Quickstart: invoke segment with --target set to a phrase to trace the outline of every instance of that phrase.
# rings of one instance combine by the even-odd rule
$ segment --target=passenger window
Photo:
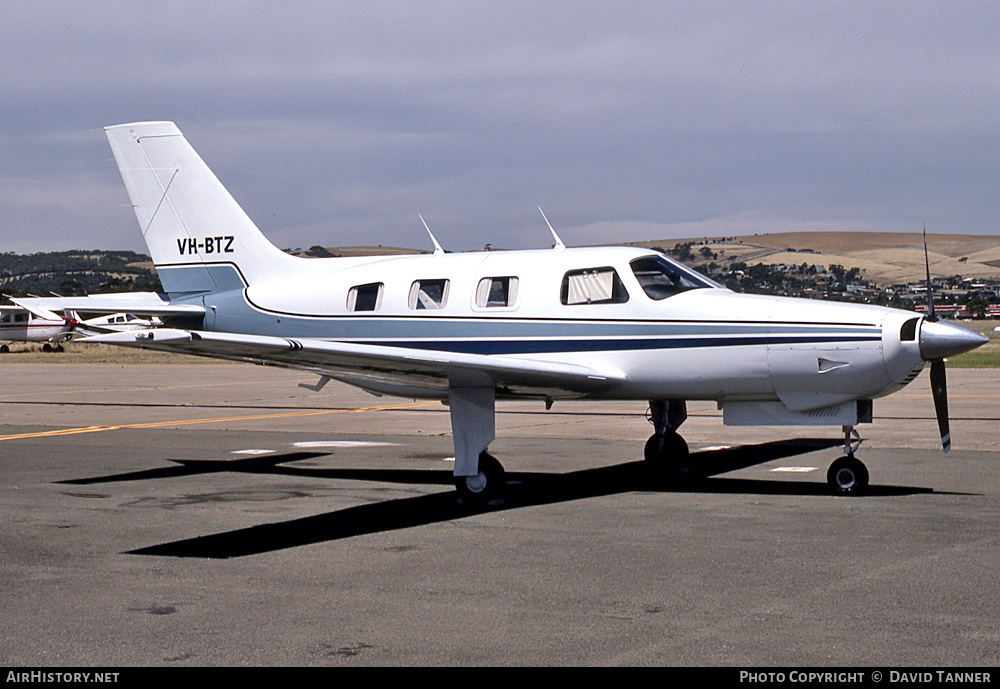
[[[29,322],[30,318],[28,313],[14,313],[14,323],[24,323]]]
[[[624,303],[628,301],[629,296],[621,280],[614,269],[610,267],[568,271],[563,278],[561,290],[561,302],[566,305],[589,304]]]
[[[356,312],[363,311],[375,311],[381,304],[383,287],[383,283],[371,283],[353,287],[348,291],[347,307],[348,311]]]
[[[519,278],[511,276],[512,277],[497,277],[483,278],[479,283],[476,294],[476,306],[481,308],[494,307],[508,307],[513,305],[516,301]]]
[[[0,323],[2,323],[6,324],[11,322],[11,314],[3,314],[0,318]]]
[[[421,310],[434,310],[444,308],[447,302],[449,287],[449,280],[443,279],[421,280],[412,283],[408,303],[410,309]]]

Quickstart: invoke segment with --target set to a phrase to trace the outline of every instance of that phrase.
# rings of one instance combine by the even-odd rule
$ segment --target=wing
[[[145,315],[168,316],[199,316],[205,314],[205,309],[202,305],[172,303],[163,295],[151,292],[132,292],[130,293],[116,293],[98,294],[80,297],[38,297],[11,299],[15,304],[34,313],[72,310],[89,313],[115,313],[122,312]]]
[[[309,339],[289,339],[277,337],[159,328],[86,337],[79,341],[179,352],[210,357],[274,365],[308,371],[379,393],[438,397],[446,394],[449,386],[494,386],[504,395],[540,397],[580,397],[604,392],[626,381],[626,376],[619,370],[508,356],[425,351],[411,348]]]

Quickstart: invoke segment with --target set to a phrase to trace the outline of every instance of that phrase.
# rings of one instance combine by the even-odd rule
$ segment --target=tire
[[[473,507],[482,507],[492,501],[503,497],[506,484],[505,471],[499,461],[484,451],[479,458],[478,472],[476,476],[462,477],[456,477],[455,482],[459,498],[463,504]]]
[[[852,456],[845,456],[832,463],[828,471],[827,478],[828,483],[835,495],[846,496],[857,496],[862,494],[867,490],[869,483],[869,476],[868,471],[864,464]]]
[[[689,474],[688,462],[689,454],[688,446],[682,437],[675,432],[669,432],[663,436],[653,435],[647,440],[644,450],[644,457],[649,472],[658,479],[682,477]]]

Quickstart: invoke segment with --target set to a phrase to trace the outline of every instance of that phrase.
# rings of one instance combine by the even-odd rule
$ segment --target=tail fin
[[[278,249],[263,235],[186,140],[172,122],[144,122],[107,127],[106,132],[142,232],[165,290],[173,296],[233,289],[270,277],[298,260]]]

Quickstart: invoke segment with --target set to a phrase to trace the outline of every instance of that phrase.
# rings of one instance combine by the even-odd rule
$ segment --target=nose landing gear
[[[834,494],[844,496],[857,496],[862,494],[867,490],[869,483],[869,474],[867,468],[860,460],[856,459],[854,453],[863,441],[853,426],[844,426],[845,442],[845,456],[834,461],[829,468],[827,475],[827,481]]]

